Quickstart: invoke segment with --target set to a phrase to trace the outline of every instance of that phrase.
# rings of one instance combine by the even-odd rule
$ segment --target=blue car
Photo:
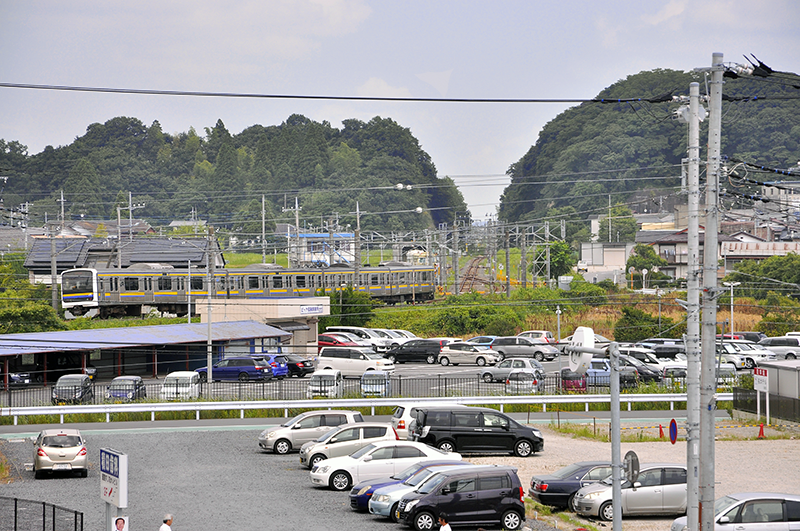
[[[280,354],[264,354],[257,357],[263,358],[271,368],[273,377],[279,379],[283,379],[289,376],[289,372],[288,361],[284,355]]]
[[[350,492],[350,503],[351,509],[358,511],[367,511],[370,498],[376,489],[395,484],[401,483],[417,473],[421,470],[436,465],[468,465],[469,463],[464,461],[442,460],[429,460],[419,462],[390,477],[376,479],[364,481],[355,485]]]
[[[215,381],[236,380],[243,382],[251,381],[268,380],[273,376],[273,371],[266,359],[243,356],[226,358],[213,365],[212,376]],[[208,380],[208,371],[207,367],[202,367],[195,370],[199,375],[201,381],[204,382]],[[284,362],[284,370],[287,370],[285,364]]]
[[[532,498],[541,504],[572,509],[572,503],[575,493],[583,486],[600,481],[611,475],[611,463],[606,461],[585,461],[572,464],[548,475],[533,476],[528,494]]]

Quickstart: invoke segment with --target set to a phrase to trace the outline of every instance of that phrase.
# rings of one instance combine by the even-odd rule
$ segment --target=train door
[[[101,300],[116,302],[120,302],[120,277],[112,276],[102,278],[99,288],[98,298]]]

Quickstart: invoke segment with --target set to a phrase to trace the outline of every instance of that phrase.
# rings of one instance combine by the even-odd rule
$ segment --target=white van
[[[392,341],[388,334],[385,336],[369,328],[350,326],[331,326],[326,328],[326,332],[345,332],[354,334],[361,339],[369,342],[376,351],[386,351],[391,347]]]
[[[201,395],[200,384],[200,377],[199,373],[192,371],[177,371],[168,374],[165,378],[160,393],[161,400],[180,400],[197,398]]]
[[[340,398],[343,394],[343,379],[341,371],[333,369],[318,370],[311,374],[306,394],[309,399],[321,397],[322,398]]]
[[[365,371],[374,370],[380,370],[392,373],[395,368],[393,362],[365,347],[323,347],[318,354],[316,369],[335,369],[340,371],[344,377],[361,377]]]

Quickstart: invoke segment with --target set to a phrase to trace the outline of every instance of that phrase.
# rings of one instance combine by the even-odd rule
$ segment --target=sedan
[[[572,508],[574,495],[580,488],[607,478],[612,472],[611,463],[606,461],[583,461],[565,467],[551,474],[533,476],[528,493],[530,497],[542,504],[558,507]]]
[[[546,374],[544,368],[539,362],[532,358],[509,358],[500,362],[493,367],[488,367],[483,369],[480,374],[481,379],[488,384],[496,381],[505,382],[512,370],[528,369],[529,370],[539,370],[542,374]]]
[[[642,464],[638,476],[632,484],[626,480],[622,480],[622,490],[621,511],[623,516],[630,515],[685,514],[687,505],[686,466],[682,464],[656,464]],[[585,486],[578,490],[574,497],[573,505],[576,512],[584,516],[598,517],[602,520],[610,521],[613,517],[612,496],[612,478],[608,477],[602,481]]]
[[[107,388],[105,393],[106,399],[121,401],[131,401],[146,398],[146,386],[140,376],[121,376],[113,379]]]
[[[800,496],[793,494],[789,494],[766,492],[746,492],[728,495],[718,499],[714,505],[714,525],[715,531],[721,531],[733,529],[740,531],[788,531],[793,528],[800,514]],[[671,526],[670,531],[688,531],[687,517],[683,516],[675,520]]]
[[[351,455],[324,460],[313,467],[310,473],[310,479],[314,485],[328,487],[333,490],[342,491],[349,489],[353,484],[367,480],[393,475],[418,462],[431,459],[462,460],[461,454],[453,452],[445,452],[422,443],[409,441],[380,441],[366,446]]]
[[[299,378],[305,377],[306,375],[314,372],[314,365],[313,361],[295,354],[285,354],[284,357],[286,358],[290,376],[296,376]]]
[[[34,462],[33,466],[35,479],[41,479],[45,473],[61,471],[69,472],[78,471],[82,477],[87,477],[89,464],[85,442],[78,429],[49,429],[41,431],[34,443],[33,456]]]

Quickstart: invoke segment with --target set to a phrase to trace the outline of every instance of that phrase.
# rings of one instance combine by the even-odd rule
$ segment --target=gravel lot
[[[130,517],[132,529],[157,528],[164,512],[175,513],[174,531],[229,528],[234,529],[346,529],[350,530],[401,529],[387,521],[351,512],[347,495],[311,487],[307,472],[298,466],[296,454],[281,456],[263,453],[257,449],[256,438],[261,429],[243,427],[220,429],[171,429],[130,432],[110,430],[85,430],[93,466],[88,478],[64,477],[35,481],[32,472],[23,471],[23,463],[32,461],[30,441],[0,440],[0,449],[17,470],[13,482],[0,488],[2,495],[49,502],[85,512],[86,530],[101,530],[105,504],[100,500],[97,464],[100,447],[110,447],[129,455],[130,465],[129,497],[131,505],[124,513]],[[800,493],[800,443],[796,440],[760,440],[756,441],[718,441],[716,448],[716,496],[743,490],[775,490]],[[545,452],[527,459],[501,456],[470,458],[475,463],[511,464],[519,468],[519,476],[527,490],[532,474],[551,472],[575,461],[590,459],[610,459],[610,445],[558,435],[541,426],[545,436]],[[685,445],[666,442],[623,443],[622,454],[633,449],[643,463],[650,461],[685,462]],[[625,530],[666,530],[674,517],[625,519]]]

